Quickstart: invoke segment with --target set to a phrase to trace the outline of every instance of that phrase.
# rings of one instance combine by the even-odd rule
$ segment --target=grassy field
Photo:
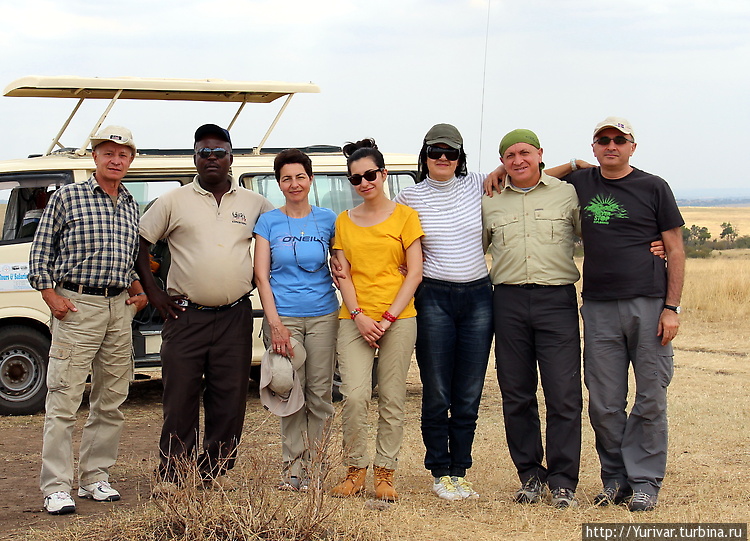
[[[398,504],[381,506],[371,501],[372,479],[368,478],[369,497],[342,501],[312,491],[307,496],[274,491],[279,473],[280,446],[276,419],[260,408],[256,388],[249,398],[242,457],[234,474],[242,488],[233,494],[187,491],[177,501],[159,505],[144,499],[124,509],[116,507],[67,522],[62,529],[49,530],[49,522],[14,534],[13,539],[68,541],[99,538],[125,541],[178,539],[201,540],[260,539],[250,532],[262,531],[264,539],[394,540],[494,541],[499,540],[579,540],[583,523],[632,522],[749,522],[750,506],[750,342],[747,320],[750,316],[750,256],[688,261],[681,331],[675,343],[675,375],[669,390],[670,440],[667,473],[657,509],[651,513],[633,515],[621,507],[598,509],[590,501],[600,488],[598,460],[594,451],[593,436],[585,410],[579,509],[555,510],[546,504],[518,505],[511,500],[518,483],[505,443],[500,397],[492,365],[488,370],[475,443],[474,464],[468,475],[481,495],[480,500],[452,503],[439,500],[429,491],[431,480],[422,465],[423,451],[419,429],[419,404],[421,390],[416,363],[409,374],[405,441],[395,483],[403,498]],[[112,474],[130,483],[149,484],[161,406],[155,402],[127,412],[128,423],[145,423],[155,436],[145,449],[123,454]],[[329,487],[341,474],[337,421],[331,443],[334,471],[324,485]],[[0,427],[7,438],[17,423],[41,423],[40,416],[0,420]],[[123,480],[117,486],[127,495],[129,486]],[[374,411],[369,420],[371,431],[376,421]]]
[[[686,225],[688,228],[692,225],[697,225],[700,227],[707,227],[711,235],[711,240],[718,240],[722,230],[721,224],[727,222],[731,223],[740,236],[745,235],[750,235],[750,207],[681,207],[680,210]]]

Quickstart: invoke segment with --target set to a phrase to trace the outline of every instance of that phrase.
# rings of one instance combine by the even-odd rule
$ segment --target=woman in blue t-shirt
[[[304,392],[305,405],[295,413],[281,417],[282,453],[284,468],[280,490],[306,490],[313,474],[313,462],[329,420],[334,413],[331,396],[339,307],[328,264],[329,251],[334,235],[336,215],[329,209],[313,206],[307,201],[313,178],[311,159],[298,149],[287,149],[277,155],[274,162],[274,173],[285,199],[285,205],[261,215],[254,229],[255,239],[254,269],[256,282],[265,315],[263,324],[264,342],[277,354],[293,357],[294,353],[289,339],[293,336],[306,350],[305,362],[295,371]]]

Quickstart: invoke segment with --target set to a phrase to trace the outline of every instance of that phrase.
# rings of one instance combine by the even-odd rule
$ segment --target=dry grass
[[[682,522],[747,522],[750,515],[750,368],[750,339],[746,321],[750,311],[748,260],[689,260],[681,332],[675,344],[675,375],[670,388],[670,440],[667,475],[655,512],[635,515],[620,507],[599,509],[590,504],[600,487],[598,460],[594,451],[593,436],[584,408],[584,421],[579,508],[561,511],[544,504],[523,506],[510,501],[519,483],[506,448],[499,391],[492,366],[488,371],[475,444],[474,465],[468,475],[482,496],[478,501],[448,503],[434,497],[430,491],[431,478],[422,466],[423,450],[419,428],[419,405],[421,390],[416,363],[409,372],[405,440],[395,484],[403,497],[399,503],[379,510],[365,498],[337,500],[320,493],[307,495],[277,492],[280,450],[275,421],[255,403],[249,402],[242,456],[235,473],[242,489],[230,494],[189,491],[172,510],[146,502],[139,509],[98,517],[87,517],[64,530],[29,532],[28,540],[112,539],[118,541],[185,539],[313,539],[374,541],[439,539],[447,541],[546,540],[580,540],[582,523],[631,522],[667,523]],[[344,471],[339,464],[324,485],[330,487]],[[335,456],[340,443],[338,425],[330,442]],[[373,407],[369,419],[371,439],[377,422]],[[371,472],[367,491],[372,494]]]
[[[688,259],[686,267],[686,279],[682,303],[686,310],[692,310],[698,312],[697,316],[702,320],[711,322],[738,319],[746,319],[750,314],[750,255],[731,254],[734,250],[724,252],[734,257],[720,256],[708,259]]]
[[[720,224],[727,222],[731,223],[736,229],[740,235],[750,235],[750,207],[681,207],[680,210],[686,225],[688,228],[692,225],[697,225],[700,227],[707,227],[711,234],[711,238],[715,240],[719,240],[722,229]]]

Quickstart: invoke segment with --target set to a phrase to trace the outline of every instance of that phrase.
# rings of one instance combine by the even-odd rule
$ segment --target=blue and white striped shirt
[[[424,257],[423,276],[434,279],[458,283],[470,282],[488,276],[488,270],[483,251],[481,205],[485,175],[478,173],[470,173],[466,176],[454,177],[447,181],[436,181],[428,177],[418,184],[403,189],[394,199],[398,203],[409,206],[418,212],[424,233],[422,244]]]

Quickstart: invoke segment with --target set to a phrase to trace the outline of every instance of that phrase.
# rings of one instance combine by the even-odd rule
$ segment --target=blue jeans
[[[471,453],[482,390],[486,373],[493,331],[492,287],[489,277],[467,283],[456,283],[424,278],[415,295],[415,306],[417,310],[417,330],[416,353],[423,388],[421,425],[423,441],[426,448],[425,466],[436,478],[448,475],[463,477],[472,464]]]

